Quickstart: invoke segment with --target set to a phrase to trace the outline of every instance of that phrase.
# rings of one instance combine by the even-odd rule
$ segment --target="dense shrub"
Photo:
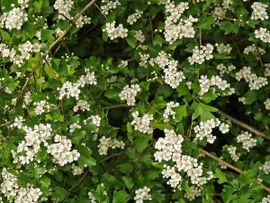
[[[265,0],[258,1],[224,0],[148,0],[98,0],[0,0],[1,9],[0,22],[0,116],[0,135],[0,201],[21,203],[42,202],[97,202],[101,203],[148,202],[202,202],[206,203],[223,202],[243,203],[254,202],[270,202],[270,154],[269,142],[270,138],[270,100],[269,96],[270,58],[269,46],[270,40],[269,2]]]

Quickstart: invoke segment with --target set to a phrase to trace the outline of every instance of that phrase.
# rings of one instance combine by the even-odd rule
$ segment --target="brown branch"
[[[221,116],[225,117],[226,118],[232,122],[233,123],[243,128],[244,129],[245,129],[256,135],[264,138],[265,139],[270,140],[270,137],[267,136],[262,132],[247,124],[231,116],[224,112],[220,111],[216,112],[218,114]]]
[[[122,108],[129,108],[130,106],[126,104],[116,104],[118,105],[105,106],[104,109],[111,110],[109,109]]]
[[[49,53],[59,42],[63,40],[63,39],[67,34],[75,23],[82,15],[84,12],[95,4],[96,0],[91,0],[80,12],[76,14],[76,16],[72,19],[71,23],[72,23],[68,29],[64,31],[64,33],[52,43],[46,52],[45,51],[44,57],[46,57]]]
[[[64,202],[67,200],[71,193],[74,188],[78,187],[81,183],[86,177],[88,173],[88,171],[86,171],[83,175],[82,177],[81,175],[81,177],[76,184],[71,187],[68,191],[68,193],[63,201]]]
[[[244,171],[238,168],[223,160],[213,155],[209,152],[203,149],[200,149],[201,153],[206,156],[218,162],[224,166],[225,166],[240,174],[244,173]],[[256,179],[257,185],[258,183],[261,187],[261,188],[265,190],[269,193],[270,193],[270,188],[265,185],[257,180]]]

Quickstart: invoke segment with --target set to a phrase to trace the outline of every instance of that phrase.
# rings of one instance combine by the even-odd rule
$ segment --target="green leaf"
[[[153,45],[157,45],[161,47],[162,47],[162,46],[164,42],[164,41],[163,37],[161,35],[157,34],[157,36],[156,34],[153,41]]]
[[[197,105],[193,105],[197,107],[193,107],[195,108],[195,112],[192,114],[192,118],[193,120],[199,117],[201,121],[205,121],[216,117],[210,112],[214,112],[218,111],[218,109],[214,107],[201,103],[198,103]]]
[[[126,203],[128,198],[128,195],[125,191],[121,190],[119,191],[114,191],[113,194],[113,201],[111,202],[116,203]]]
[[[225,31],[225,35],[229,34],[230,33],[237,33],[239,29],[239,26],[237,24],[226,21],[224,21],[219,24],[221,30]]]
[[[227,182],[227,179],[224,173],[218,168],[216,168],[215,171],[215,175],[218,179],[218,183],[221,184]]]
[[[212,26],[212,25],[215,21],[215,18],[212,16],[211,16],[204,15],[200,17],[200,20],[198,24],[198,27],[202,29],[203,30],[211,30]]]
[[[134,142],[136,150],[139,152],[143,151],[148,145],[148,144],[151,139],[150,135],[144,135],[140,134],[135,137],[135,142]]]
[[[63,201],[68,193],[67,192],[63,187],[57,186],[54,188],[53,187],[53,192],[52,196],[59,201]]]
[[[181,106],[176,107],[173,109],[176,113],[175,117],[176,119],[176,120],[180,122],[182,119],[183,118],[187,116],[187,110],[185,105],[183,105]]]
[[[135,37],[133,36],[127,36],[129,37],[125,38],[128,44],[133,48],[135,48],[137,43],[137,41]]]

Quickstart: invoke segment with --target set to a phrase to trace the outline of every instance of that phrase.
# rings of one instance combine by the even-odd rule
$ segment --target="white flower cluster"
[[[198,19],[191,16],[190,16],[186,19],[181,18],[184,11],[188,9],[189,7],[187,2],[182,2],[177,5],[177,7],[172,1],[168,0],[165,6],[165,11],[166,15],[164,32],[165,40],[171,44],[177,40],[177,39],[188,38],[194,38],[195,34],[195,30],[193,27],[193,23],[198,21]]]
[[[248,151],[249,152],[251,148],[255,147],[257,143],[257,140],[253,138],[252,139],[252,134],[251,134],[248,132],[244,132],[240,134],[236,137],[236,139],[237,143],[241,143],[243,148],[244,149]]]
[[[19,116],[14,119],[14,123],[12,123],[10,127],[15,128],[22,129],[23,127],[23,122],[26,120],[21,116]]]
[[[262,203],[270,203],[270,195],[268,195],[268,196],[263,198],[261,202]]]
[[[202,120],[199,124],[194,127],[194,131],[196,135],[194,140],[195,142],[203,140],[205,137],[207,141],[207,142],[212,144],[215,140],[216,138],[217,137],[213,135],[212,132],[214,128],[218,127],[222,134],[225,134],[229,132],[229,125],[224,123],[222,123],[217,119],[211,119],[204,122]]]
[[[31,0],[18,0],[18,4],[23,8],[28,8],[29,6],[29,1]]]
[[[234,146],[227,146],[227,150],[229,154],[232,159],[232,160],[237,161],[238,161],[240,157],[239,156],[237,153],[237,148]]]
[[[72,7],[74,3],[73,0],[56,0],[53,6],[57,11],[59,15],[58,14],[58,19],[65,20],[72,20],[73,17],[72,17],[70,13],[71,13]],[[91,20],[91,18],[86,16],[81,15],[77,20],[75,23],[76,27],[79,28],[83,27],[84,24],[90,24]]]
[[[226,95],[230,95],[234,93],[235,92],[234,88],[231,88],[229,83],[225,80],[224,80],[217,75],[213,76],[209,79],[208,79],[206,75],[201,75],[200,79],[199,80],[200,90],[199,95],[201,95],[201,96],[208,92],[211,87],[215,92],[218,88],[218,90],[225,91],[226,89]]]
[[[118,1],[120,0],[102,0],[101,2],[102,4],[100,8],[101,9],[101,13],[106,16],[108,15],[110,11],[116,8],[122,4]]]
[[[51,108],[52,105],[45,100],[40,100],[42,101],[36,102],[33,103],[35,107],[35,110],[34,108],[36,115],[40,115],[45,112],[48,112]]]
[[[265,43],[270,43],[270,31],[265,28],[260,27],[260,28],[255,30],[254,32],[255,36],[255,38],[259,39]]]
[[[175,119],[175,114],[176,114],[173,110],[172,108],[178,107],[179,105],[179,103],[177,102],[170,101],[172,102],[168,102],[166,106],[166,108],[163,114],[164,120],[164,122],[169,122],[170,119],[169,118],[171,115],[172,119]]]
[[[18,46],[18,50],[16,51],[15,49],[11,48],[9,48],[6,44],[2,43],[0,43],[0,51],[1,55],[5,58],[9,58],[10,61],[15,64],[19,66],[31,57],[31,53],[38,53],[40,50],[41,46],[39,43],[35,43],[33,44],[29,41],[24,42],[26,43],[20,44]],[[19,53],[16,52],[18,51]]]
[[[269,110],[270,110],[270,98],[267,98],[265,102],[264,103],[266,109]]]
[[[88,198],[90,199],[90,203],[97,203],[96,199],[92,193],[93,192],[88,192]]]
[[[139,52],[140,61],[139,62],[139,66],[145,68],[149,65],[150,61],[149,62],[150,58],[150,55],[146,53],[143,53]]]
[[[140,17],[141,19],[141,17],[143,13],[143,12],[137,9],[134,11],[136,12],[128,16],[127,21],[128,24],[132,25],[136,22],[137,22]]]
[[[220,64],[218,64],[216,68],[218,69],[216,70],[219,70],[221,76],[224,76],[222,75],[227,74],[236,69],[237,68],[233,65],[226,66],[222,63]]]
[[[74,122],[76,123],[72,123],[69,127],[69,132],[72,133],[76,131],[76,129],[81,129],[81,125],[78,124],[78,122]]]
[[[264,64],[265,69],[264,72],[264,76],[266,77],[270,77],[270,63],[265,63],[267,64]]]
[[[107,33],[109,38],[112,40],[116,39],[117,38],[124,38],[128,36],[128,29],[123,27],[122,23],[121,25],[120,23],[117,27],[115,21],[112,22],[107,22],[105,25],[105,29],[104,27],[103,32],[106,32]]]
[[[0,17],[0,28],[4,28],[10,30],[15,29],[20,30],[24,23],[28,20],[28,16],[26,12],[23,9],[19,7],[15,8],[14,8],[7,12],[3,13]]]
[[[203,44],[200,48],[200,50],[198,46],[197,47],[196,45],[192,51],[192,56],[188,57],[188,60],[191,65],[196,64],[194,63],[202,64],[204,61],[209,60],[213,58],[213,52],[214,48],[211,44],[207,43],[204,47]]]
[[[63,166],[68,163],[73,163],[71,162],[77,161],[80,156],[80,154],[78,151],[74,149],[72,151],[72,144],[70,139],[69,139],[65,136],[61,136],[57,134],[56,136],[55,134],[54,141],[55,143],[52,144],[47,146],[47,152],[53,156],[53,161],[61,166]]]
[[[73,0],[56,0],[53,6],[58,12],[59,13],[58,18],[64,20],[69,19],[69,20],[71,19],[71,15],[70,14],[73,4],[74,3]]]
[[[254,73],[251,72],[251,69],[252,68],[244,66],[240,71],[236,73],[236,80],[241,81],[239,80],[243,79],[248,83],[250,90],[257,90],[267,85],[268,83],[268,82],[267,78],[263,77],[259,77]]]
[[[261,165],[259,169],[264,172],[264,173],[268,175],[269,173],[270,175],[270,161],[266,161],[262,166]]]
[[[232,48],[230,44],[226,44],[220,43],[221,44],[216,43],[215,45],[217,48],[218,53],[221,53],[230,54],[232,50]]]
[[[36,125],[32,128],[24,126],[22,128],[25,132],[26,134],[23,141],[21,141],[17,147],[16,151],[12,150],[12,154],[14,159],[12,163],[16,163],[20,165],[28,164],[35,159],[36,154],[39,152],[42,142],[46,146],[48,145],[47,140],[48,140],[53,136],[52,131],[51,125],[49,124],[38,124],[40,125]],[[20,127],[19,125],[16,127]]]
[[[165,83],[169,85],[171,88],[176,89],[179,85],[185,78],[185,76],[183,72],[177,70],[178,61],[177,61],[173,59],[168,59],[172,57],[171,56],[163,51],[162,50],[154,60],[154,62],[160,66],[163,70],[165,74],[164,77]]]
[[[259,19],[263,21],[263,20],[267,20],[269,17],[267,13],[268,4],[266,4],[259,2],[254,2],[251,6],[251,7],[253,11],[251,15],[251,19],[254,20],[259,20]]]
[[[89,72],[89,70],[87,69],[85,74],[81,76],[80,77],[77,82],[75,82],[73,83],[69,81],[65,82],[61,88],[57,88],[58,92],[59,90],[59,95],[58,99],[60,100],[64,98],[64,97],[68,98],[73,97],[77,100],[79,99],[80,90],[81,86],[82,88],[86,86],[84,85],[96,85],[97,83],[96,77],[94,72]]]
[[[91,123],[97,127],[100,127],[101,119],[102,118],[98,115],[91,115],[90,117]]]
[[[124,149],[125,145],[126,144],[122,141],[116,140],[118,139],[107,138],[103,136],[102,136],[99,141],[98,150],[99,154],[102,155],[107,155],[109,148],[115,149],[116,148]]]
[[[136,203],[143,203],[144,200],[152,200],[151,194],[149,194],[150,192],[150,188],[149,188],[145,186],[142,188],[140,188],[135,191],[135,195],[134,199]]]
[[[149,134],[153,133],[153,129],[150,125],[150,122],[154,119],[153,115],[148,114],[144,114],[141,118],[139,115],[139,113],[140,112],[136,111],[132,113],[133,121],[132,120],[131,125],[133,125],[135,130],[136,130],[143,133]]]
[[[142,43],[145,41],[145,37],[142,31],[143,30],[140,30],[136,31],[134,36],[136,39],[137,40]]]
[[[9,202],[22,203],[37,203],[42,194],[41,190],[39,188],[35,188],[31,185],[29,184],[28,183],[26,187],[19,186],[17,177],[12,174],[8,172],[6,168],[3,168],[2,172],[1,173],[1,179],[2,177],[0,188],[1,193],[6,197]]]
[[[201,196],[202,188],[194,186],[191,186],[190,189],[192,190],[187,191],[184,195],[184,197],[190,201],[193,201],[196,197]]]
[[[121,100],[125,100],[127,101],[127,105],[132,106],[134,106],[136,101],[135,96],[136,98],[136,96],[141,90],[140,86],[137,84],[131,84],[130,86],[128,85],[127,84],[119,94],[119,96]]]
[[[186,173],[190,179],[191,183],[200,187],[204,185],[208,181],[213,178],[212,172],[208,172],[208,177],[204,177],[203,174],[202,164],[198,163],[198,160],[194,158],[187,155],[182,155],[182,143],[184,140],[182,135],[178,135],[172,130],[164,129],[165,137],[163,138],[159,138],[155,145],[155,149],[157,150],[154,154],[155,160],[159,162],[166,161],[173,161],[175,165],[171,166],[167,166],[165,163],[162,173],[164,178],[168,178],[167,184],[174,188],[180,187],[181,182],[182,178],[180,174],[182,171]]]
[[[72,168],[71,166],[72,170],[72,172],[74,176],[77,175],[81,175],[83,173],[83,169],[82,169],[78,166],[77,166],[74,164],[72,164]]]
[[[85,111],[89,111],[90,110],[90,106],[87,101],[83,100],[79,100],[75,106],[73,107],[73,111],[76,112],[80,110],[84,112]]]
[[[261,58],[259,57],[263,55],[267,52],[263,49],[264,48],[258,47],[254,44],[251,44],[253,45],[248,46],[244,49],[243,53],[248,55],[249,54],[253,54],[256,58],[258,60]]]

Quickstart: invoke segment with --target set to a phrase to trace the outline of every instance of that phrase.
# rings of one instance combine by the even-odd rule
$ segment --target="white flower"
[[[229,125],[224,123],[221,123],[219,127],[219,131],[220,130],[222,134],[225,134],[229,132]]]
[[[64,20],[71,19],[71,15],[70,14],[73,4],[74,3],[73,0],[56,0],[53,6],[58,12],[59,13],[58,18]]]
[[[251,68],[249,67],[243,67],[241,70],[236,73],[236,80],[241,81],[239,80],[243,79],[248,83],[250,90],[258,90],[263,87],[267,85],[268,83],[268,82],[267,78],[263,77],[260,77],[256,75],[257,74],[251,72]]]
[[[35,111],[36,115],[40,115],[45,112],[49,111],[51,106],[46,100],[42,100],[38,102],[34,102],[35,107]]]
[[[218,53],[221,53],[230,54],[232,50],[232,48],[230,44],[224,44],[222,43],[218,44],[218,43],[214,45],[218,48],[217,49]]]
[[[236,152],[237,150],[238,149],[234,146],[228,146],[227,149],[228,153],[229,153],[231,158],[233,159],[231,160],[238,161],[240,157],[239,156]]]
[[[139,42],[143,43],[145,41],[145,37],[142,31],[143,30],[140,30],[136,31],[136,32],[134,36]]]
[[[193,65],[195,63],[202,64],[204,61],[212,59],[213,57],[212,52],[213,54],[214,47],[210,44],[209,43],[204,46],[202,46],[201,45],[200,50],[198,46],[194,46],[196,47],[192,50],[192,56],[188,57],[188,60],[191,65]]]
[[[150,127],[150,122],[154,119],[153,116],[154,115],[146,114],[145,114],[141,117],[139,117],[139,113],[140,112],[136,111],[132,113],[133,121],[132,120],[131,125],[133,125],[135,130],[136,130],[143,133],[149,134],[153,133],[153,129],[154,128]]]
[[[101,2],[102,4],[100,8],[101,9],[101,13],[106,16],[106,15],[110,14],[108,13],[122,4],[118,1],[120,0],[102,0]]]
[[[123,149],[125,145],[126,144],[122,141],[118,141],[117,139],[107,138],[103,136],[103,137],[100,138],[98,147],[99,149],[98,151],[100,155],[107,155],[109,147],[110,148],[115,149],[115,148],[119,148]]]
[[[169,122],[169,117],[172,116],[172,119],[175,119],[175,114],[176,114],[173,110],[172,108],[178,107],[179,105],[179,103],[177,102],[170,101],[172,102],[168,102],[166,106],[166,108],[163,114],[164,120],[164,122]]]
[[[76,129],[81,129],[81,125],[78,124],[78,123],[74,123],[70,125],[69,128],[69,132],[71,133],[75,132]]]
[[[137,22],[138,19],[141,18],[141,17],[143,13],[143,12],[137,9],[136,8],[136,12],[135,13],[128,16],[127,21],[128,24],[132,25],[136,22]]]
[[[204,122],[202,120],[199,124],[194,127],[194,131],[196,135],[194,140],[195,142],[203,140],[205,138],[206,138],[207,142],[211,144],[215,141],[216,138],[217,137],[212,134],[213,128],[220,126],[221,122],[217,119],[211,119]]]
[[[267,98],[264,103],[266,109],[269,110],[270,110],[270,98]]]
[[[149,188],[145,186],[142,188],[140,188],[135,191],[135,195],[134,199],[136,203],[143,203],[144,200],[152,200],[151,194],[149,194],[150,192],[150,188]]]
[[[87,101],[83,100],[79,100],[75,106],[73,107],[73,111],[76,112],[79,110],[84,111],[82,112],[86,111],[89,111],[90,110],[90,106]]]
[[[259,169],[264,172],[264,173],[268,175],[270,172],[270,161],[266,161]]]
[[[74,164],[72,164],[72,171],[73,175],[81,175],[83,173],[83,169],[82,169],[78,166],[77,166]]]
[[[259,19],[263,21],[263,20],[267,20],[269,17],[267,13],[267,10],[268,4],[266,4],[259,2],[254,2],[251,6],[251,7],[253,11],[251,15],[251,19],[254,20],[259,20]]]
[[[269,31],[265,28],[260,27],[260,28],[255,30],[254,32],[255,34],[255,38],[259,39],[265,43],[270,43],[270,31]]]
[[[128,29],[124,28],[122,24],[120,24],[117,26],[116,27],[116,23],[114,20],[112,23],[108,22],[105,24],[105,28],[102,30],[107,33],[109,38],[112,40],[118,38],[124,38],[128,36]]]
[[[19,8],[14,8],[8,12],[2,14],[2,16],[0,16],[0,26],[1,28],[5,28],[9,30],[15,29],[20,30],[24,23],[28,20],[28,16],[26,12],[21,8],[17,7]]]
[[[247,150],[249,152],[251,148],[255,147],[257,143],[257,140],[253,138],[252,139],[252,134],[251,134],[247,132],[244,132],[240,134],[236,137],[237,142],[242,144],[243,149]]]
[[[80,154],[78,151],[74,149],[72,151],[72,145],[71,140],[66,137],[65,136],[55,135],[53,144],[47,146],[47,152],[53,156],[53,161],[61,166],[63,166],[67,164],[67,163],[71,163],[75,161],[77,161],[80,156]]]
[[[93,125],[98,126],[96,127],[100,127],[101,119],[102,118],[98,115],[92,115],[90,118]]]
[[[270,203],[270,195],[268,195],[268,196],[263,198],[261,202],[262,203]]]
[[[135,98],[139,91],[140,93],[141,89],[139,85],[137,84],[133,84],[131,85],[126,85],[123,89],[119,94],[119,96],[121,100],[125,100],[127,101],[127,105],[132,106],[134,106],[136,101]]]

